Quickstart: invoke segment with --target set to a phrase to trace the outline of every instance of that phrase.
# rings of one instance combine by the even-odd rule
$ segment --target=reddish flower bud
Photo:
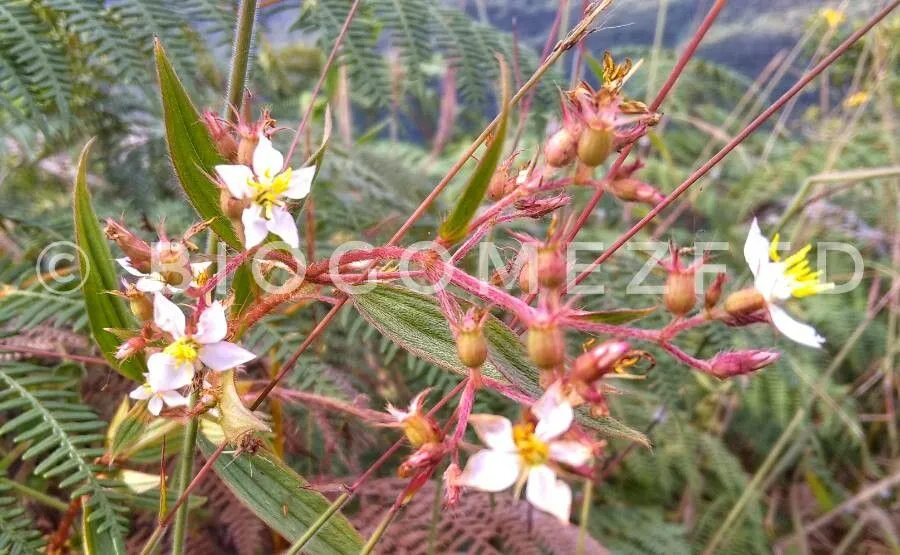
[[[727,378],[735,376],[747,374],[774,363],[780,358],[780,353],[772,351],[760,350],[750,350],[746,351],[739,351],[720,353],[715,356],[710,362],[710,373],[715,376],[721,378]]]
[[[129,339],[120,345],[115,354],[116,359],[121,360],[125,360],[130,358],[142,350],[146,347],[146,339],[142,336],[136,336]]]
[[[192,275],[187,247],[181,241],[162,241],[154,245],[153,254],[153,269],[158,270],[165,283],[174,287],[184,287],[190,282]]]
[[[696,302],[695,274],[697,265],[685,266],[681,263],[679,250],[672,243],[671,248],[671,257],[669,261],[660,264],[669,272],[665,284],[663,300],[666,307],[670,312],[679,317],[683,316],[692,310]]]
[[[705,293],[704,305],[707,310],[710,310],[716,306],[720,300],[723,288],[728,279],[726,273],[719,273],[711,285],[707,289]]]
[[[151,269],[151,254],[150,245],[145,241],[139,238],[121,224],[110,218],[109,218],[104,229],[107,239],[114,241],[128,258],[132,267],[141,272],[145,273],[149,273]]]
[[[444,490],[444,506],[450,508],[455,507],[459,500],[461,488],[457,485],[457,481],[462,473],[460,467],[455,463],[451,463],[447,468],[443,474]]]
[[[523,293],[531,294],[536,292],[536,278],[533,265],[526,262],[523,266],[519,275],[519,287]]]
[[[577,150],[578,159],[587,166],[594,167],[601,165],[609,155],[613,149],[614,141],[614,135],[613,130],[605,127],[599,127],[597,128],[588,126],[581,134],[578,141]]]
[[[566,276],[566,261],[562,253],[554,246],[547,246],[539,249],[537,253],[537,279],[540,286],[549,289],[556,289],[565,284]]]
[[[611,340],[594,347],[576,358],[572,371],[572,378],[586,383],[591,383],[599,379],[604,375],[615,369],[615,365],[630,349],[630,345],[625,341]]]
[[[607,186],[607,190],[616,197],[627,202],[640,202],[655,206],[657,204],[665,198],[657,189],[646,183],[630,177],[611,180]]]
[[[408,457],[398,468],[398,475],[405,478],[411,476],[415,471],[428,468],[436,464],[442,459],[446,452],[446,446],[442,443],[428,443],[423,445]]]
[[[215,144],[218,151],[226,160],[233,162],[236,158],[238,146],[228,126],[214,112],[208,110],[203,112],[202,116],[202,120]]]
[[[559,168],[567,166],[575,160],[577,146],[579,143],[579,132],[564,127],[556,132],[547,140],[544,150],[545,157],[548,165]]]
[[[527,344],[529,356],[539,369],[551,370],[559,366],[565,359],[565,340],[563,332],[553,323],[533,323],[528,331]]]
[[[740,317],[749,315],[766,308],[766,301],[760,292],[754,288],[747,288],[733,293],[726,298],[724,308],[729,315],[736,317]]]

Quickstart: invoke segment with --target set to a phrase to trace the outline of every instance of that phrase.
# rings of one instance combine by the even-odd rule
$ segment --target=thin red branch
[[[674,86],[686,66],[693,56],[701,41],[710,28],[721,11],[725,6],[727,0],[717,0],[711,8],[698,28],[690,42],[682,53],[660,90],[649,107],[650,112],[656,111],[660,106]],[[586,223],[604,193],[604,187],[596,187],[594,194],[578,217],[575,224],[566,236],[566,243],[571,242],[580,230]],[[633,148],[633,143],[624,148],[616,158],[606,176],[605,181],[616,175]]]
[[[755,131],[767,120],[856,42],[900,4],[900,0],[896,0],[875,15],[864,25],[852,34],[811,70],[800,78],[796,83],[767,109],[759,115],[734,138],[705,164],[692,173],[689,177],[662,201],[650,210],[647,215],[621,236],[574,280],[575,284],[581,283],[598,265],[603,263],[661,212],[676,200],[696,182]]]

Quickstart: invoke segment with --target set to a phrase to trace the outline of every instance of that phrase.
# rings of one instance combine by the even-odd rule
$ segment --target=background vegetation
[[[717,257],[739,281],[740,247],[753,214],[797,244],[819,240],[849,242],[865,258],[865,279],[849,294],[816,297],[804,315],[829,341],[821,353],[802,349],[764,329],[696,331],[683,346],[701,359],[737,347],[774,343],[785,351],[780,363],[748,378],[718,382],[661,358],[644,381],[625,384],[612,406],[612,415],[652,437],[652,451],[614,438],[587,517],[591,536],[614,553],[701,553],[721,531],[717,553],[895,553],[900,551],[900,450],[897,433],[900,259],[897,42],[900,20],[895,14],[862,40],[774,122],[748,140],[646,233],[680,242],[727,241],[734,247]],[[159,36],[196,103],[220,110],[235,8],[222,0],[0,0],[0,330],[0,499],[0,553],[30,553],[52,542],[74,499],[87,494],[104,527],[120,527],[131,549],[141,546],[153,524],[159,492],[148,501],[96,463],[121,396],[131,388],[124,379],[93,361],[82,298],[66,290],[49,292],[38,283],[35,262],[46,243],[72,237],[71,192],[74,157],[89,137],[97,136],[89,181],[99,216],[119,216],[151,233],[162,219],[172,231],[186,228],[193,216],[183,199],[167,158],[151,53],[153,36]],[[309,248],[322,257],[347,238],[384,242],[495,112],[496,52],[504,56],[522,79],[535,69],[552,20],[540,2],[510,11],[508,2],[472,2],[467,11],[437,0],[365,0],[327,84],[314,123],[320,127],[326,101],[336,115],[336,135],[313,195]],[[840,24],[830,27],[812,2],[784,2],[794,33],[747,25],[731,39],[743,19],[727,17],[664,104],[665,119],[641,148],[648,166],[642,175],[668,193],[800,73],[850,33],[877,5],[855,7]],[[429,386],[435,398],[451,390],[460,379],[407,354],[349,308],[300,362],[269,409],[276,423],[276,443],[295,469],[326,493],[342,479],[357,475],[394,440],[394,434],[302,400],[290,392],[323,394],[379,411],[386,402],[402,403]],[[250,90],[287,128],[295,127],[351,0],[264,2],[254,46]],[[605,25],[635,24],[635,41],[627,29],[600,29],[588,43],[584,77],[596,81],[592,67],[604,48],[645,62],[626,90],[637,99],[652,95],[674,62],[685,2],[648,2],[619,5]],[[281,540],[214,479],[202,487],[203,516],[192,520],[190,552],[269,553]],[[249,369],[249,379],[262,379],[299,344],[327,308],[314,304],[294,307],[264,322],[245,342],[268,357]],[[568,87],[573,64],[567,56],[540,85],[519,145],[525,159],[533,154],[557,116],[556,87]],[[607,197],[581,237],[609,242],[646,212]],[[603,269],[607,295],[585,299],[597,309],[624,301],[624,286],[644,262],[640,252],[626,250]],[[440,534],[467,534],[499,551],[523,552],[495,512],[485,511],[480,528],[436,527]],[[384,539],[385,552],[430,527],[432,496],[420,494],[421,511],[409,510]],[[385,476],[350,511],[361,529],[372,529],[394,490]],[[568,534],[542,521],[528,531],[530,550],[566,553]],[[767,57],[728,67],[721,52],[768,41]],[[163,443],[178,445],[177,430],[148,446],[137,467],[156,472]],[[417,223],[410,239],[429,238],[447,205],[440,205]],[[498,397],[482,396],[475,410],[515,413],[515,408]],[[841,282],[851,268],[846,257],[829,255],[829,278]],[[511,507],[506,515],[525,529],[533,513]],[[753,3],[734,3],[744,19]],[[515,36],[509,23],[514,14],[521,20]],[[775,14],[752,20],[774,25]]]

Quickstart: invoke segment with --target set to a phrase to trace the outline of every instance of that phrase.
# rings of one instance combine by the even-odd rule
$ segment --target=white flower
[[[762,235],[757,221],[754,217],[744,248],[744,256],[754,276],[754,287],[764,299],[773,324],[781,333],[790,339],[804,345],[820,349],[825,340],[815,329],[794,319],[778,305],[792,297],[803,298],[833,288],[834,283],[824,283],[820,281],[821,271],[812,272],[806,257],[811,249],[811,245],[807,245],[795,253],[782,260],[778,252],[779,235],[775,235],[771,242]]]
[[[142,292],[153,293],[161,292],[170,293],[175,293],[180,292],[185,288],[175,286],[167,282],[166,274],[156,271],[145,273],[135,268],[128,257],[115,259],[117,263],[130,274],[139,278],[135,284],[135,288]],[[190,282],[190,287],[200,287],[205,280],[206,272],[213,262],[206,262],[190,263],[192,278]]]
[[[147,361],[149,371],[148,382],[154,391],[165,391],[177,389],[190,383],[193,379],[195,365],[198,360],[215,371],[224,371],[257,358],[254,354],[237,345],[223,340],[227,333],[227,323],[224,308],[219,301],[214,302],[199,315],[195,333],[186,334],[186,318],[177,306],[160,293],[156,293],[154,301],[154,322],[162,330],[172,335],[174,342],[170,344],[162,351],[151,355]]]
[[[188,402],[187,398],[173,389],[163,389],[159,390],[155,389],[153,384],[150,379],[150,374],[146,374],[147,382],[130,392],[129,396],[133,399],[140,400],[148,400],[148,410],[155,416],[159,416],[164,404],[171,407],[178,406],[186,406]]]
[[[246,249],[261,243],[271,231],[295,249],[299,246],[299,237],[295,221],[285,207],[285,199],[304,199],[309,193],[315,172],[315,166],[304,167],[295,172],[289,168],[282,171],[284,160],[283,155],[273,147],[271,141],[261,133],[253,154],[252,169],[245,165],[217,165],[215,169],[233,197],[237,199],[250,199],[251,203],[242,213]]]
[[[554,470],[547,464],[552,461],[572,466],[579,466],[587,463],[591,457],[591,448],[579,442],[556,439],[568,430],[573,420],[574,413],[571,405],[564,398],[558,381],[531,407],[531,412],[538,420],[537,425],[521,424],[514,426],[507,418],[485,414],[473,414],[469,420],[481,440],[488,448],[471,456],[462,475],[456,480],[456,484],[490,492],[503,491],[518,482],[520,487],[527,480],[525,494],[528,501],[537,508],[553,515],[565,522],[569,520],[572,498],[571,488],[564,482],[557,479]]]

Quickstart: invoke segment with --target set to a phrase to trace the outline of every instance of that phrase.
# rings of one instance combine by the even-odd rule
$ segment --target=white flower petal
[[[305,198],[309,194],[314,176],[316,172],[316,166],[309,166],[292,171],[288,187],[282,195],[288,198],[297,200]]]
[[[197,276],[202,274],[212,265],[212,261],[206,261],[204,262],[198,262],[190,264],[192,275],[196,277]]]
[[[292,215],[284,207],[273,207],[272,212],[272,217],[267,222],[267,227],[269,231],[278,236],[286,243],[293,248],[298,248],[299,244],[299,236],[296,224]]]
[[[551,514],[564,522],[569,522],[572,499],[572,493],[570,488],[565,482],[556,479],[555,473],[546,464],[530,468],[525,494],[528,501],[537,508]]]
[[[592,451],[590,447],[581,442],[561,440],[563,441],[554,441],[549,443],[549,455],[552,460],[575,467],[581,466],[587,463],[592,457]]]
[[[184,336],[186,322],[184,314],[179,307],[160,293],[156,293],[154,297],[154,322],[160,329],[171,334],[176,339]]]
[[[490,492],[498,492],[507,489],[513,485],[520,475],[521,467],[520,459],[518,453],[507,453],[490,450],[483,450],[476,453],[468,459],[465,469],[455,482],[459,485]]]
[[[148,382],[154,392],[167,391],[178,389],[187,385],[193,380],[194,370],[192,363],[184,363],[179,365],[173,357],[163,352],[151,354],[148,358],[147,363],[149,371],[147,375]]]
[[[244,246],[249,249],[263,242],[268,234],[268,230],[267,221],[260,215],[260,207],[257,205],[251,205],[242,211],[242,222],[244,229]]]
[[[159,415],[163,407],[163,401],[161,397],[157,395],[152,396],[148,403],[148,408],[149,412],[155,416]]]
[[[125,271],[131,275],[141,277],[148,275],[133,267],[131,263],[130,258],[126,257],[121,258],[117,258],[116,261]]]
[[[188,398],[176,391],[162,391],[157,394],[164,402],[168,406],[172,407],[181,406],[186,406],[188,403]]]
[[[136,400],[145,400],[151,397],[152,393],[145,383],[141,385],[129,393],[129,397]]]
[[[813,327],[796,320],[780,307],[770,304],[768,308],[773,324],[783,335],[792,340],[803,345],[815,348],[821,348],[826,341]]]
[[[282,171],[284,159],[281,153],[273,147],[270,140],[260,133],[259,137],[259,141],[253,153],[253,172],[259,177],[264,177],[272,179]]]
[[[242,199],[251,197],[253,193],[253,189],[249,186],[248,181],[253,178],[253,173],[250,167],[243,165],[216,165],[215,169],[220,178],[226,186],[232,196],[237,199]]]
[[[758,275],[759,270],[769,263],[769,255],[770,241],[762,235],[757,219],[753,219],[744,247],[744,257],[754,276]]]
[[[250,361],[256,358],[255,354],[239,346],[229,342],[222,341],[201,346],[198,352],[199,359],[207,366],[216,371],[222,371],[230,369]]]
[[[544,394],[531,408],[532,413],[539,419],[535,429],[535,436],[544,441],[548,441],[562,434],[568,430],[573,420],[574,414],[573,408],[565,398],[562,391],[560,382],[556,382],[546,390]]]
[[[469,419],[469,424],[471,424],[480,440],[488,447],[494,450],[508,452],[514,452],[517,450],[513,440],[513,428],[511,422],[505,417],[488,414],[472,414]]]
[[[411,413],[396,408],[392,404],[388,403],[386,407],[386,411],[394,417],[398,422],[402,422],[409,417]]]
[[[427,396],[430,392],[432,388],[427,388],[417,394],[410,402],[408,411],[412,413],[416,412],[421,409]]]
[[[197,324],[197,333],[193,336],[196,341],[201,344],[206,344],[215,343],[223,340],[227,334],[227,321],[224,307],[220,301],[215,301],[200,314]]]
[[[167,288],[167,284],[163,282],[160,278],[155,275],[151,277],[141,277],[135,284],[135,288],[140,291],[148,293],[157,293],[164,292]]]

